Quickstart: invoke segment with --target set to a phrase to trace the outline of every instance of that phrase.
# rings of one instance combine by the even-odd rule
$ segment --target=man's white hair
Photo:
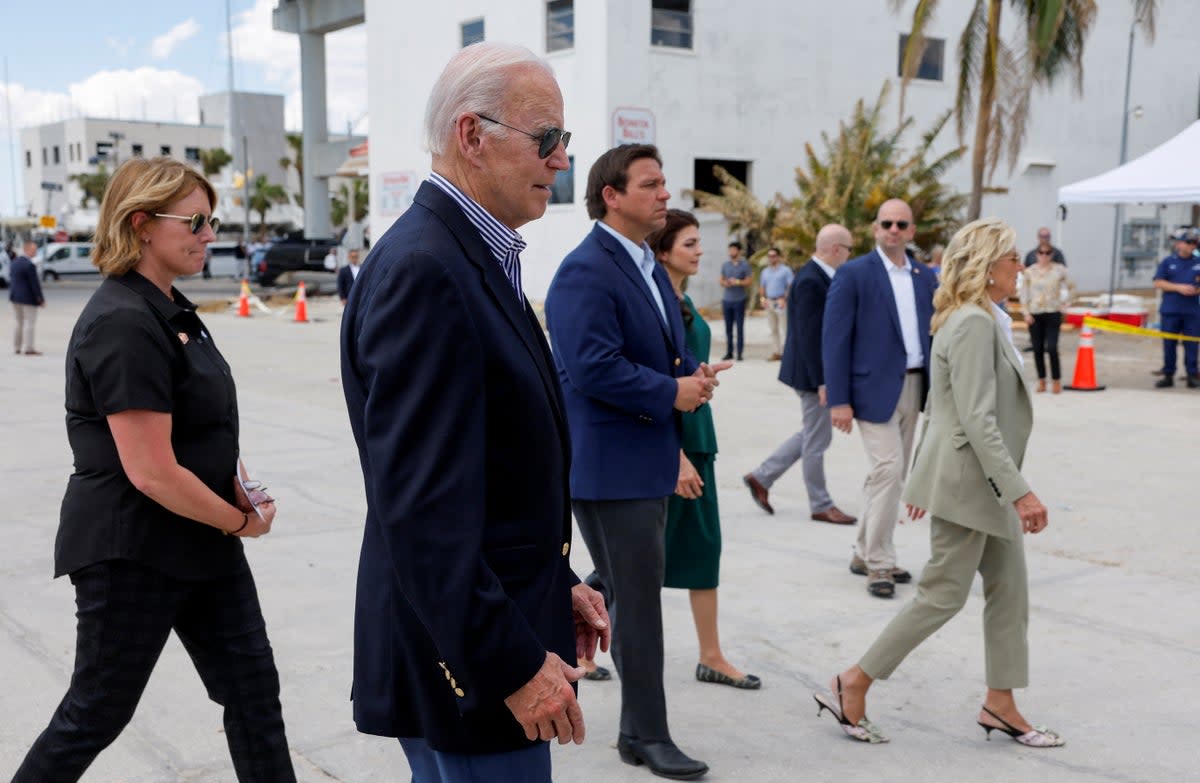
[[[434,157],[445,155],[447,145],[453,135],[455,122],[463,113],[481,113],[499,120],[507,89],[511,86],[511,69],[516,65],[529,64],[540,66],[553,77],[553,71],[548,63],[523,46],[493,42],[480,42],[461,49],[448,63],[434,85],[427,104],[425,118],[425,146]],[[506,131],[503,127],[488,123],[486,132],[502,134]]]

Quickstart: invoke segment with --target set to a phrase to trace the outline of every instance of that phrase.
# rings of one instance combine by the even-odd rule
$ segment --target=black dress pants
[[[1046,375],[1045,359],[1044,354],[1049,353],[1051,377],[1054,380],[1061,380],[1060,360],[1058,346],[1059,337],[1063,316],[1060,311],[1050,313],[1033,313],[1033,322],[1030,326],[1029,330],[1038,378],[1045,379]]]
[[[620,733],[646,741],[670,740],[663,683],[664,652],[661,595],[664,573],[664,534],[667,512],[667,498],[640,500],[572,500],[573,512],[594,563],[599,580],[608,589],[604,592],[612,626],[612,655],[621,683]]]
[[[212,700],[224,708],[224,727],[238,782],[291,783],[295,782],[279,700],[279,680],[249,565],[242,555],[237,568],[224,578],[206,581],[180,581],[131,561],[108,561],[87,567],[70,575],[76,590],[77,640],[75,667],[69,687],[48,726],[34,742],[12,783],[64,783],[77,781],[100,752],[116,739],[132,716],[170,632],[174,630],[187,650]]]

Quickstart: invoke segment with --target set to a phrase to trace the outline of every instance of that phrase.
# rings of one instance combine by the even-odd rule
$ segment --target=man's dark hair
[[[740,241],[733,241],[729,243],[728,247],[735,248],[740,251],[744,248]]]
[[[771,246],[768,252],[773,252],[781,256],[783,255],[781,251],[778,246]]]
[[[656,146],[647,144],[620,145],[603,153],[592,166],[589,172],[586,191],[586,205],[589,218],[596,220],[604,218],[607,211],[602,192],[606,186],[610,186],[619,192],[624,193],[628,182],[628,169],[634,161],[645,158],[654,159],[661,168],[662,160]]]

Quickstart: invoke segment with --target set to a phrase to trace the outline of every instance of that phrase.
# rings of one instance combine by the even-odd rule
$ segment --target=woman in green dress
[[[720,645],[717,618],[717,591],[721,540],[714,466],[717,446],[711,410],[707,403],[691,413],[682,414],[683,432],[679,479],[675,495],[670,498],[665,537],[665,587],[687,588],[701,651],[696,673],[698,680],[757,690],[761,685],[760,679],[737,668],[726,659]],[[687,345],[699,362],[708,362],[711,339],[710,328],[683,291],[685,280],[698,271],[701,251],[698,222],[692,213],[672,208],[668,213],[665,226],[647,238],[648,244],[670,277],[685,324]]]

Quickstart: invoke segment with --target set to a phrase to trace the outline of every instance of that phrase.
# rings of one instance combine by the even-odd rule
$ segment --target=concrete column
[[[300,44],[301,76],[303,87],[302,126],[303,136],[305,237],[328,237],[332,235],[329,213],[329,195],[328,180],[320,174],[320,152],[328,144],[328,131],[326,97],[326,66],[324,33],[302,32],[298,34]]]

